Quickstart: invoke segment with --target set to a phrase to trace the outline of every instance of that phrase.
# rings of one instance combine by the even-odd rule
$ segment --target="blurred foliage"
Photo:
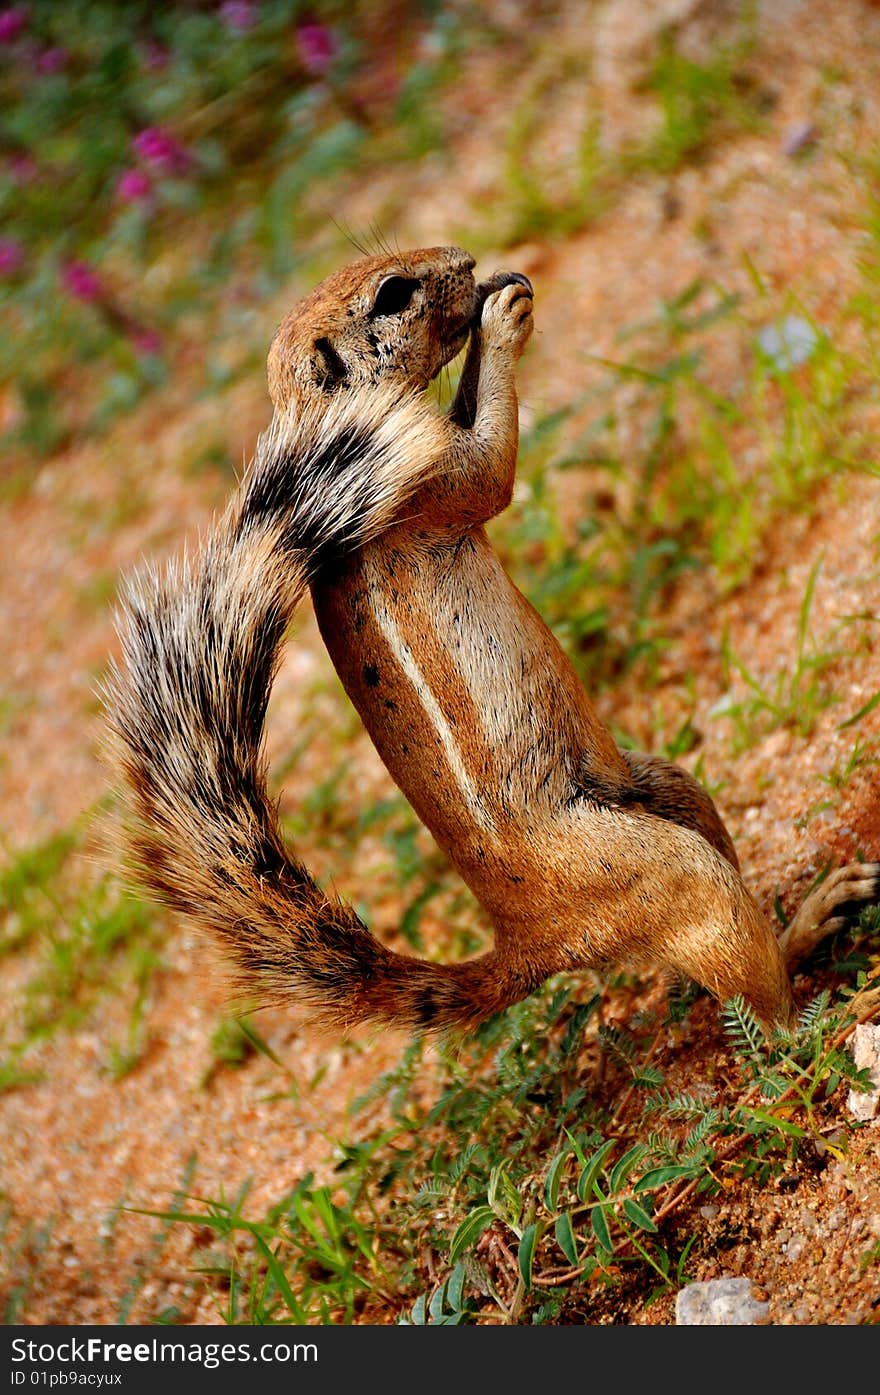
[[[223,352],[204,355],[205,387],[218,387],[249,366],[258,341],[258,308],[304,256],[303,244],[317,217],[308,197],[318,181],[378,157],[399,137],[398,156],[417,155],[440,136],[412,126],[412,107],[446,71],[462,39],[465,13],[471,40],[481,24],[466,7],[322,0],[226,0],[222,3],[127,4],[35,0],[0,10],[0,384],[0,443],[43,454],[59,448],[74,434],[100,429],[168,376],[171,358],[188,344],[224,342]]]

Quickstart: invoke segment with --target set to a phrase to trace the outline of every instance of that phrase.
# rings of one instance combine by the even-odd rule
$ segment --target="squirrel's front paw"
[[[485,348],[505,348],[517,359],[523,351],[533,330],[533,304],[531,284],[524,277],[509,281],[499,290],[489,295],[484,303],[480,325]]]

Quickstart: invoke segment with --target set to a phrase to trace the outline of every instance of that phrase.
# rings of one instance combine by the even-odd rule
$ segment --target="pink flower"
[[[14,156],[10,159],[8,168],[10,177],[14,183],[20,186],[30,183],[37,177],[38,167],[35,161],[27,154],[22,153]]]
[[[21,244],[14,238],[1,238],[0,243],[0,277],[8,277],[13,275],[22,267],[24,260],[24,252]]]
[[[67,62],[67,53],[64,48],[57,46],[45,49],[37,58],[37,68],[40,73],[50,75],[62,71]]]
[[[9,43],[13,41],[26,25],[28,17],[28,10],[23,4],[0,10],[0,43]]]
[[[141,169],[133,168],[125,171],[120,175],[117,185],[117,194],[124,202],[135,203],[147,199],[152,192],[152,183],[148,175]]]
[[[156,332],[148,329],[142,329],[132,336],[132,343],[138,353],[146,356],[158,354],[162,346],[161,338]]]
[[[133,138],[132,145],[137,155],[162,173],[169,174],[180,174],[189,168],[190,157],[184,149],[171,135],[157,127],[145,129]]]
[[[87,302],[94,302],[102,297],[102,285],[96,273],[89,263],[78,259],[64,264],[61,271],[61,281],[66,291],[75,299]]]
[[[170,55],[168,49],[157,41],[150,39],[142,46],[142,57],[143,65],[150,71],[162,71],[167,68]]]
[[[256,7],[250,0],[225,0],[220,6],[219,13],[221,18],[228,29],[233,30],[245,31],[253,27],[257,20]]]
[[[337,41],[332,30],[319,22],[306,20],[297,26],[296,33],[298,52],[300,61],[305,70],[312,75],[320,76],[328,69],[337,53]]]

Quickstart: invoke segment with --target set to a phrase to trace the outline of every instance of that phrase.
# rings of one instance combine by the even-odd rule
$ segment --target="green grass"
[[[820,712],[837,700],[826,679],[826,673],[842,655],[830,638],[820,645],[811,634],[810,617],[816,585],[821,566],[821,557],[811,569],[798,613],[795,641],[790,655],[770,680],[763,682],[733,653],[726,635],[721,649],[729,676],[735,672],[745,685],[746,694],[741,700],[727,696],[714,706],[712,715],[730,720],[736,733],[732,748],[735,753],[753,744],[766,728],[791,727],[804,739],[812,733]]]
[[[613,184],[610,165],[602,150],[601,114],[587,104],[582,116],[573,155],[549,162],[543,152],[548,130],[553,128],[553,114],[559,112],[561,96],[583,108],[583,91],[589,86],[578,60],[554,54],[552,61],[543,58],[530,82],[527,92],[513,111],[506,137],[502,169],[504,225],[500,242],[511,246],[535,237],[560,239],[595,222],[612,202]]]
[[[0,1274],[4,1278],[5,1299],[0,1320],[5,1325],[20,1324],[25,1318],[28,1296],[52,1236],[52,1224],[38,1226],[28,1219],[13,1239],[13,1223],[15,1219],[12,1207],[5,1196],[0,1195],[0,1245],[2,1249],[2,1264]]]
[[[589,684],[612,682],[634,667],[642,683],[655,681],[676,620],[674,602],[681,581],[696,572],[718,604],[746,583],[771,553],[776,531],[791,514],[810,512],[829,480],[876,469],[864,430],[864,407],[878,395],[859,353],[842,345],[866,342],[870,327],[849,305],[834,324],[819,325],[791,293],[776,299],[752,265],[748,266],[750,295],[699,278],[660,305],[656,314],[620,332],[621,356],[592,361],[595,383],[572,405],[539,421],[523,439],[515,503],[492,532],[512,574],[563,642]],[[780,674],[778,693],[753,677],[731,651],[727,658],[754,691],[745,708],[809,729],[827,694],[822,675],[838,655],[836,642],[815,647],[803,623],[796,639],[797,661],[795,676]],[[721,337],[738,345],[741,378],[735,390],[716,387],[711,365],[713,347]],[[802,335],[790,352],[785,333]],[[807,712],[795,710],[806,696]]]
[[[858,737],[845,760],[836,762],[822,778],[835,792],[845,789],[853,775],[858,771],[877,765],[880,761],[877,754],[877,741]]]
[[[863,1272],[873,1266],[880,1265],[880,1239],[879,1239],[863,1253],[860,1260],[860,1267]]]
[[[669,31],[661,35],[657,52],[641,87],[658,101],[659,113],[657,128],[641,149],[629,156],[633,169],[649,169],[668,176],[686,165],[703,160],[718,141],[728,135],[760,129],[766,101],[749,77],[748,62],[754,49],[754,24],[756,4],[742,4],[733,34],[717,44],[704,60],[698,61],[684,54]]]
[[[725,37],[720,38],[702,62],[686,57],[671,30],[663,31],[639,89],[657,110],[652,132],[641,141],[630,145],[617,143],[600,106],[584,54],[546,47],[531,58],[529,84],[514,106],[506,130],[497,203],[499,213],[491,234],[492,243],[513,246],[535,238],[557,241],[590,226],[615,206],[638,179],[650,174],[668,178],[687,165],[701,161],[726,138],[762,128],[766,99],[749,77],[749,63],[754,45],[754,5],[744,4]],[[571,110],[579,113],[571,149],[558,153],[553,137],[570,126]],[[479,228],[463,236],[466,245],[482,246],[486,233]]]
[[[115,1321],[121,1325],[128,1322],[134,1305],[146,1283],[161,1260],[162,1253],[171,1231],[171,1222],[166,1220],[155,1229],[145,1253],[139,1256],[135,1267],[119,1300]],[[178,1187],[172,1199],[172,1207],[178,1206],[188,1191],[197,1167],[197,1157],[194,1153],[188,1158]],[[120,1217],[116,1214],[111,1222],[109,1244],[114,1242],[115,1227]],[[155,1322],[167,1321],[165,1312],[155,1314]]]
[[[105,1068],[114,1076],[124,1075],[141,1057],[147,1041],[147,1005],[150,986],[161,961],[161,938],[154,911],[111,875],[97,876],[83,857],[83,829],[72,828],[11,856],[0,880],[0,956],[20,959],[25,968],[0,1030],[0,1084],[7,1089],[29,1084],[37,1075],[29,1063],[41,1042],[90,1018],[100,998],[111,991],[129,1000],[124,1033],[119,1041],[108,1041]]]
[[[394,1320],[414,1325],[591,1321],[622,1284],[648,1305],[690,1278],[704,1242],[696,1210],[713,1196],[747,1184],[760,1185],[807,1164],[837,1093],[861,1080],[845,1045],[860,999],[850,990],[834,1003],[826,990],[803,1011],[794,1030],[768,1038],[741,999],[725,1005],[724,1020],[731,1059],[722,1094],[669,1089],[656,1052],[669,1021],[642,1018],[628,1031],[601,1026],[598,995],[553,984],[485,1026],[469,1043],[452,1044],[433,1066],[417,1043],[354,1109],[354,1141],[340,1146],[334,1183],[320,1186],[307,1176],[262,1215],[248,1214],[246,1187],[233,1200],[193,1198],[156,1216],[210,1235],[195,1268],[216,1294],[217,1312],[228,1323],[341,1323]],[[387,1121],[365,1133],[357,1127],[359,1111],[382,1100]],[[834,1146],[842,1156],[847,1148],[844,1125]],[[876,915],[860,933],[876,936]]]

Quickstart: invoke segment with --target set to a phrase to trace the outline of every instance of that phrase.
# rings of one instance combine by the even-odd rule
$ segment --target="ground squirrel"
[[[742,881],[729,835],[708,795],[687,772],[663,760],[618,749],[553,635],[506,574],[482,527],[511,500],[517,450],[515,367],[532,330],[532,288],[525,277],[503,272],[476,286],[471,256],[453,247],[362,259],[331,277],[284,319],[267,362],[275,416],[237,493],[194,557],[130,581],[121,612],[122,655],[108,682],[107,703],[121,768],[134,795],[134,857],[145,882],[174,908],[213,930],[225,946],[247,992],[263,1002],[293,1001],[335,1028],[375,1020],[421,1029],[466,1028],[527,995],[552,973],[616,961],[667,966],[696,980],[724,1000],[741,993],[766,1024],[789,1022],[792,1006],[787,967],[840,924],[843,911],[877,896],[880,865],[855,863],[827,876],[778,939]],[[445,966],[390,952],[366,929],[352,908],[322,891],[282,843],[276,807],[267,793],[262,740],[267,703],[286,627],[308,586],[328,651],[389,772],[492,919],[496,946],[477,959]],[[448,417],[431,408],[423,389],[469,340],[459,387]]]

